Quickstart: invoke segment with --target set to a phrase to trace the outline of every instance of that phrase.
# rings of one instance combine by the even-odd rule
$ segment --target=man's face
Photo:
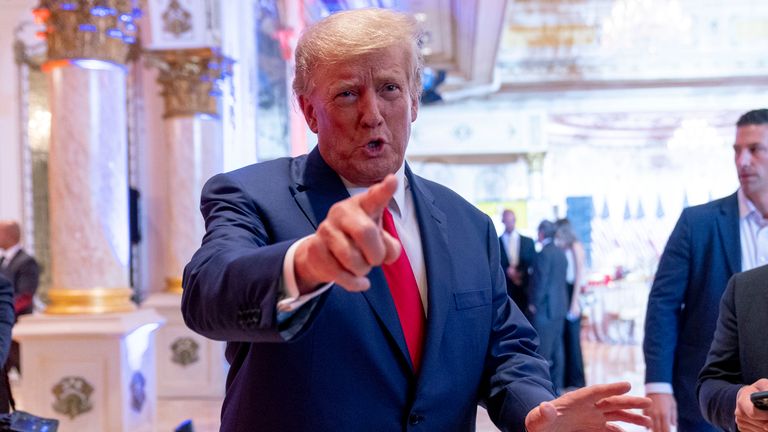
[[[503,213],[502,218],[502,222],[505,227],[505,232],[510,232],[514,231],[516,222],[516,217],[514,213],[509,211],[507,211]]]
[[[747,197],[754,202],[759,195],[768,194],[768,125],[746,125],[737,128],[736,137],[733,147],[737,171],[740,184]]]
[[[418,106],[416,96],[411,93],[408,71],[411,66],[408,51],[401,47],[390,47],[339,63],[320,66],[313,76],[314,86],[310,94],[298,98],[309,128],[318,135],[319,150],[326,162],[340,175],[356,185],[367,186],[381,181],[385,176],[398,170],[402,164],[410,133],[411,124],[417,117]]]

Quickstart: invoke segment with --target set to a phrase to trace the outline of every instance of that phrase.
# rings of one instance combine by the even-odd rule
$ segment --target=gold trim
[[[98,314],[136,311],[136,305],[130,300],[134,292],[129,288],[109,288],[75,289],[53,288],[48,291],[50,302],[45,310],[45,314],[60,315],[89,314]]]
[[[191,116],[198,114],[205,114],[215,117],[219,117],[219,97],[221,93],[220,87],[223,80],[232,73],[232,60],[221,53],[217,48],[192,48],[188,49],[154,50],[145,52],[145,58],[149,64],[159,69],[157,82],[162,86],[161,94],[164,99],[164,118]]]
[[[166,292],[174,293],[178,294],[182,294],[183,290],[182,283],[182,277],[166,277]]]

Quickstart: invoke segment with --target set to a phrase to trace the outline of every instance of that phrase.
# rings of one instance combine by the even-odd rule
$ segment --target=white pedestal
[[[55,418],[60,421],[59,432],[104,431],[124,432],[153,431],[157,415],[155,348],[155,330],[165,322],[154,310],[145,309],[134,312],[97,315],[23,315],[13,330],[14,339],[20,340],[22,369],[21,394],[24,410],[44,417]]]
[[[141,306],[155,309],[166,319],[166,325],[158,331],[156,357],[158,376],[158,398],[223,398],[225,389],[226,377],[229,366],[224,357],[225,342],[213,341],[193,332],[184,324],[180,309],[181,295],[173,293],[154,293]]]

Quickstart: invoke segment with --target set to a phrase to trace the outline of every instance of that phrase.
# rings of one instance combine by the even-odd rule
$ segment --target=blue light
[[[97,31],[97,27],[95,25],[91,24],[81,24],[77,27],[80,31],[89,32],[95,32]]]
[[[122,39],[123,35],[122,31],[118,29],[114,28],[111,28],[106,31],[107,36],[113,38],[118,39]]]
[[[85,69],[92,70],[115,70],[126,71],[126,66],[118,64],[103,60],[91,59],[72,59],[71,61],[72,65]]]
[[[212,61],[208,63],[208,68],[212,70],[217,70],[220,68],[220,64],[218,62]]]
[[[95,16],[103,17],[105,16],[114,15],[117,11],[114,9],[102,6],[96,6],[91,9],[90,13]]]
[[[140,8],[134,8],[132,11],[132,13],[133,17],[137,18],[137,19],[142,17],[142,12]]]
[[[128,358],[129,367],[135,371],[141,368],[144,355],[150,347],[150,335],[159,327],[159,323],[149,323],[141,326],[130,333],[125,338],[126,353]]]
[[[135,24],[130,23],[126,23],[124,26],[127,32],[135,32],[137,28]]]
[[[131,15],[127,14],[121,14],[119,17],[120,20],[127,23],[133,21],[133,17]]]
[[[58,7],[62,10],[67,10],[71,11],[72,10],[76,10],[77,8],[76,4],[72,3],[61,3]]]
[[[127,44],[132,44],[136,42],[136,38],[132,36],[125,36],[123,39],[123,41]]]
[[[216,121],[220,119],[217,115],[213,115],[208,113],[197,113],[196,112],[195,117],[201,120],[208,121]]]

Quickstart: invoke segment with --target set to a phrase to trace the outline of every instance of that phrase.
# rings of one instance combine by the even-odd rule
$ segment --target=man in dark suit
[[[677,424],[679,432],[703,432],[716,430],[701,417],[696,397],[697,374],[703,365],[714,333],[719,302],[728,280],[734,273],[759,266],[765,258],[768,245],[765,236],[758,235],[768,213],[768,110],[763,109],[747,112],[738,119],[734,146],[736,166],[741,186],[737,193],[710,203],[684,209],[665,247],[648,300],[643,348],[646,362],[646,393],[653,401],[652,407],[645,412],[654,420],[653,432],[667,432],[671,424]]]
[[[535,333],[507,296],[494,227],[490,219],[450,190],[414,175],[403,161],[412,122],[416,119],[420,87],[419,29],[413,16],[381,9],[364,9],[333,14],[307,29],[297,44],[294,89],[309,128],[318,135],[318,145],[309,155],[260,163],[212,178],[203,189],[201,208],[207,228],[202,245],[184,270],[182,312],[188,327],[206,336],[227,341],[227,357],[231,365],[222,412],[222,431],[328,431],[393,430],[474,431],[477,402],[485,404],[494,422],[505,430],[608,430],[604,422],[619,419],[647,425],[647,418],[622,409],[647,405],[647,399],[628,396],[626,382],[597,386],[554,400],[545,362],[536,354]]]
[[[719,316],[712,344],[704,367],[700,373],[698,383],[698,398],[701,410],[707,421],[726,431],[737,432],[765,431],[768,427],[768,411],[757,409],[750,400],[751,392],[768,391],[768,352],[766,348],[765,333],[768,326],[768,266],[762,266],[745,272],[735,274],[730,280],[721,301]]]
[[[33,298],[37,290],[40,272],[37,261],[23,250],[21,243],[21,231],[18,223],[14,221],[0,221],[0,273],[10,280],[14,289],[14,309],[16,316],[33,313]],[[16,368],[20,373],[20,348],[18,342],[12,341],[10,352],[4,369]]]
[[[539,352],[549,363],[552,381],[557,391],[562,391],[564,376],[564,357],[563,336],[565,321],[569,306],[566,288],[567,259],[564,252],[554,242],[554,237],[558,227],[552,222],[545,220],[538,225],[538,238],[541,243],[542,247],[534,262],[528,293],[529,305],[529,313],[532,323],[540,337]]]
[[[528,308],[527,291],[530,270],[536,255],[535,245],[533,239],[520,235],[516,229],[516,216],[513,210],[505,209],[502,214],[502,219],[505,229],[499,238],[500,248],[501,265],[505,272],[507,289],[509,295],[521,311],[527,313]]]
[[[10,281],[1,274],[0,276],[0,364],[6,363],[10,351],[12,328],[15,322],[15,316],[13,306],[13,287]],[[9,383],[7,373],[3,373],[0,379],[0,414],[4,414],[10,411],[11,396]]]

